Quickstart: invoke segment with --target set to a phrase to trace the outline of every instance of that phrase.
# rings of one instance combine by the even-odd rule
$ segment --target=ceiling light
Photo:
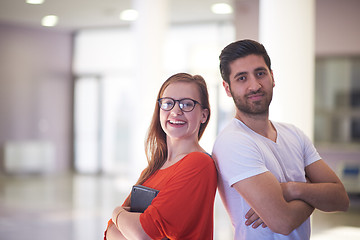
[[[42,22],[42,26],[51,27],[56,26],[58,22],[58,17],[54,15],[48,15],[44,17],[43,16]]]
[[[138,16],[138,12],[137,11],[132,9],[130,9],[122,11],[120,15],[120,19],[126,21],[132,21],[136,20]]]
[[[43,4],[44,2],[44,0],[26,0],[26,3],[31,4]]]
[[[225,3],[215,3],[217,4],[213,4],[211,8],[212,12],[216,14],[229,14],[233,12],[233,10],[231,6],[229,4]]]

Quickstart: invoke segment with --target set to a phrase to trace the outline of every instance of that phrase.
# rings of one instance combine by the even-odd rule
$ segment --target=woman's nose
[[[176,115],[181,115],[183,112],[180,107],[180,103],[179,102],[175,102],[175,104],[172,110],[171,109],[171,113],[175,114]]]

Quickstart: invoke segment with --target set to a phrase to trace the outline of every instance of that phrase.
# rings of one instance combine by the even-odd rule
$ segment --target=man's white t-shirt
[[[287,236],[273,232],[268,228],[259,227],[254,229],[250,226],[245,225],[245,215],[251,207],[247,203],[237,191],[232,186],[239,181],[265,172],[269,171],[276,177],[279,182],[287,182],[291,181],[302,182],[306,182],[305,173],[305,167],[313,163],[321,158],[309,138],[299,129],[292,125],[283,123],[272,122],[277,132],[277,138],[275,142],[258,134],[249,128],[238,119],[233,119],[222,131],[217,138],[215,142],[212,154],[218,168],[219,173],[218,186],[219,192],[226,209],[230,216],[233,225],[235,229],[235,239],[240,240],[245,239],[249,240],[258,239],[278,239],[305,240],[310,238],[310,217],[300,226]]]

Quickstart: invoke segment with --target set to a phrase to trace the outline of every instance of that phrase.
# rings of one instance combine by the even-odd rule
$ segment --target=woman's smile
[[[168,124],[169,123],[173,126],[182,126],[186,124],[186,122],[181,120],[168,120]]]

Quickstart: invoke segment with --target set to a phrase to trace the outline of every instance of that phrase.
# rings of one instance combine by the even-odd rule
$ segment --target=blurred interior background
[[[0,0],[0,238],[10,240],[25,239],[101,239],[112,209],[123,202],[146,163],[144,152],[144,140],[156,100],[156,95],[161,84],[174,73],[183,72],[202,75],[208,83],[213,116],[201,142],[205,149],[210,152],[216,135],[233,116],[233,103],[224,93],[218,67],[218,57],[222,49],[232,41],[247,38],[263,42],[272,60],[276,86],[270,112],[273,120],[290,122],[300,127],[314,142],[323,158],[341,178],[351,198],[350,210],[345,213],[325,213],[316,211],[312,217],[313,230],[312,239],[360,239],[360,27],[360,1],[355,0],[102,0]],[[232,239],[232,227],[220,199],[216,196],[215,239],[223,240]]]

